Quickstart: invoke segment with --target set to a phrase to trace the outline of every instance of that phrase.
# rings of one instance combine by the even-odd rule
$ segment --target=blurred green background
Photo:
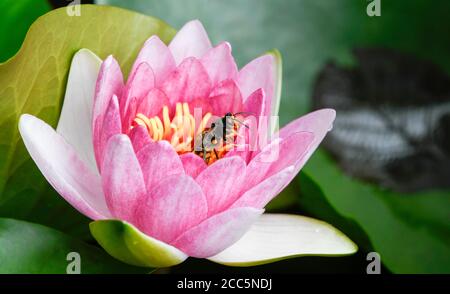
[[[427,1],[423,0],[395,1],[381,0],[381,17],[368,17],[366,7],[372,1],[358,0],[243,0],[97,0],[97,4],[118,6],[162,19],[177,29],[190,19],[200,19],[206,28],[214,44],[227,39],[232,45],[239,67],[273,47],[279,49],[283,58],[283,88],[280,112],[280,121],[282,125],[311,110],[311,99],[315,78],[327,61],[334,60],[343,65],[352,66],[354,62],[351,52],[355,47],[382,47],[395,49],[430,61],[442,67],[448,75],[450,71],[450,3],[446,0]],[[327,152],[321,149],[310,160],[303,171],[294,181],[268,208],[273,211],[306,214],[329,222],[340,229],[360,245],[360,251],[354,256],[335,258],[307,257],[246,269],[227,268],[199,260],[191,260],[170,270],[174,272],[291,272],[344,272],[365,273],[367,262],[365,257],[368,251],[376,251],[380,254],[383,265],[383,272],[406,273],[450,273],[450,192],[439,190],[427,191],[405,195],[382,188],[375,184],[351,178],[343,173]],[[17,52],[30,24],[38,17],[56,6],[65,6],[69,1],[46,1],[40,0],[8,1],[0,3],[0,61],[4,61]],[[12,217],[45,224],[90,242],[87,232],[75,224],[85,224],[86,220],[78,216],[68,207],[63,208],[71,212],[64,221],[72,225],[63,226],[29,213],[11,213],[11,202],[0,202],[0,217]],[[45,212],[60,210],[61,203],[50,208],[46,207]],[[48,200],[56,197],[55,193],[49,192]]]

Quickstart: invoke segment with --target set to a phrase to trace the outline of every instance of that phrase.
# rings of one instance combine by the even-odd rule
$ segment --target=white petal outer
[[[88,165],[92,171],[98,172],[93,149],[92,138],[92,112],[96,81],[98,75],[102,60],[89,50],[85,49],[80,49],[73,57],[70,69],[63,106],[57,128],[57,132],[73,147],[78,154]]]
[[[19,130],[25,145],[32,158],[46,179],[62,197],[83,214],[94,220],[107,218],[111,216],[106,204],[102,188],[99,174],[92,172],[85,162],[78,156],[74,148],[66,142],[62,136],[57,133],[47,124],[41,120],[31,115],[23,114],[19,121]]]
[[[208,36],[203,26],[199,20],[193,20],[186,23],[178,32],[172,40],[169,46],[170,51],[171,51],[177,65],[179,65],[184,59],[188,57],[192,57],[201,58],[212,46]]]
[[[357,251],[357,246],[349,238],[332,226],[324,222],[307,217],[294,215],[282,214],[264,214],[257,220],[246,234],[238,241],[220,253],[208,259],[214,262],[231,266],[251,266],[269,263],[285,259],[303,256],[337,256],[353,254]]]

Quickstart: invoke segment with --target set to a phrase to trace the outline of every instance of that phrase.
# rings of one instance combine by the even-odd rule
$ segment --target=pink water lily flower
[[[292,122],[275,134],[275,139],[259,149],[223,150],[212,160],[208,161],[190,149],[196,136],[207,128],[212,116],[222,117],[225,113],[248,112],[260,117],[276,116],[278,111],[281,79],[281,62],[277,53],[269,53],[257,58],[238,70],[228,43],[224,42],[213,47],[200,21],[191,21],[184,26],[167,46],[155,35],[145,42],[125,83],[120,67],[112,55],[102,61],[89,50],[83,49],[75,54],[69,74],[64,104],[56,131],[40,119],[27,114],[20,116],[19,129],[27,150],[47,180],[64,199],[80,212],[94,220],[90,226],[92,234],[103,248],[116,258],[134,265],[157,267],[167,267],[183,262],[188,256],[209,259],[219,263],[238,266],[259,264],[299,255],[341,255],[356,252],[356,246],[348,238],[328,224],[305,217],[281,214],[263,214],[264,208],[296,175],[330,129],[335,116],[334,110],[324,109],[311,113]],[[277,160],[268,161],[263,159],[277,147]],[[203,111],[199,120],[194,117],[195,108]]]

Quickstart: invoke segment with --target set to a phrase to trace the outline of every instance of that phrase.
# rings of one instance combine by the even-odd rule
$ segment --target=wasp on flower
[[[219,159],[228,151],[235,147],[236,147],[236,139],[239,137],[238,130],[241,126],[248,128],[250,127],[238,119],[236,116],[244,113],[242,112],[234,114],[228,113],[211,123],[209,128],[205,128],[201,133],[197,135],[194,146],[195,154],[201,156],[206,163],[210,164]]]

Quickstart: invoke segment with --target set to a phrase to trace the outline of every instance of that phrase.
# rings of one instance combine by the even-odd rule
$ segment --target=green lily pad
[[[87,221],[53,192],[30,158],[20,138],[18,130],[18,118],[23,113],[33,114],[55,127],[59,115],[72,55],[81,48],[88,48],[102,58],[113,54],[127,74],[139,50],[147,38],[156,34],[167,43],[173,36],[175,31],[161,20],[113,7],[89,5],[82,5],[80,16],[69,16],[65,8],[54,10],[38,19],[31,27],[19,52],[5,63],[0,64],[0,131],[0,216],[30,220],[65,230],[86,235],[86,229],[80,231],[78,225],[85,226]]]
[[[71,262],[77,262],[74,256],[78,253],[80,273],[86,274],[97,273],[148,273],[150,269],[145,269],[124,264],[116,260],[97,247],[76,240],[71,237],[53,229],[40,225],[17,220],[0,218],[0,273],[53,273],[66,274],[68,268],[71,273],[77,267]]]
[[[117,220],[101,220],[90,223],[90,229],[93,236],[108,253],[118,259],[129,264],[145,267],[169,267],[183,262],[188,256],[182,252],[175,248],[158,240],[152,238],[146,235],[130,224],[126,222]]]

